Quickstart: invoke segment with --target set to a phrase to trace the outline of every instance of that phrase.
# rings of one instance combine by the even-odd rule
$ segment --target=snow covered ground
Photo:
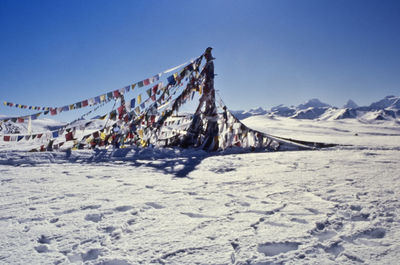
[[[283,118],[270,119],[265,116],[253,116],[244,121],[248,126],[274,135],[348,145],[319,151],[307,151],[209,154],[193,150],[142,150],[131,149],[42,153],[29,153],[7,149],[0,152],[0,264],[150,264],[363,264],[396,264],[400,258],[400,125],[394,122],[384,121],[377,124],[363,124],[353,120],[327,121],[298,120]]]

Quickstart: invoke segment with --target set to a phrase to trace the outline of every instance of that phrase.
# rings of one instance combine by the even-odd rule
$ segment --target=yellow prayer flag
[[[105,101],[106,95],[101,95],[100,98],[101,102]]]
[[[143,138],[143,131],[141,128],[139,131],[139,137],[142,138]]]
[[[137,104],[141,104],[141,94],[139,94],[137,98]]]
[[[103,132],[101,132],[100,137],[100,139],[104,141],[106,137],[106,134]]]

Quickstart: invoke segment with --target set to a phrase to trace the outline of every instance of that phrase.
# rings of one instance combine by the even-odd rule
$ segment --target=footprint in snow
[[[267,242],[269,243],[259,244],[257,250],[257,251],[266,255],[267,256],[274,256],[283,253],[295,250],[297,250],[300,243],[294,242],[276,242],[278,243],[271,242]]]
[[[49,252],[49,250],[47,246],[45,245],[41,245],[33,247],[35,248],[35,249],[38,253],[42,253]]]
[[[102,220],[103,216],[103,214],[88,214],[85,216],[85,220],[89,221],[96,222],[96,223]]]
[[[339,243],[341,242],[334,242],[334,243],[327,247],[324,247],[325,252],[329,253],[335,256],[336,257],[342,252],[344,251],[344,247],[342,247]]]
[[[356,235],[356,237],[372,239],[379,239],[385,237],[386,233],[386,230],[382,228],[373,228],[363,231]]]
[[[38,238],[37,242],[41,244],[50,244],[50,238],[44,235],[40,235],[42,236]]]
[[[82,210],[93,209],[97,209],[101,207],[101,205],[88,205],[84,206],[81,206],[80,209]]]
[[[131,206],[119,206],[115,208],[116,211],[121,212],[125,212],[134,208]]]
[[[157,203],[153,202],[146,202],[145,204],[151,207],[156,209],[160,209],[165,208],[165,207]]]
[[[101,254],[101,250],[99,249],[89,249],[86,253],[82,253],[78,254],[79,253],[73,254],[68,256],[69,261],[72,263],[85,262],[91,260],[96,260]]]
[[[103,261],[99,263],[95,264],[98,265],[131,265],[131,264],[124,260],[114,259],[111,260]]]

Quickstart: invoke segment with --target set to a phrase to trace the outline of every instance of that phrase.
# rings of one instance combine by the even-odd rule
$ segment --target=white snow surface
[[[207,153],[198,150],[162,149],[129,149],[86,151],[30,153],[14,150],[9,146],[0,151],[0,264],[102,264],[115,265],[138,264],[393,264],[399,263],[400,251],[400,125],[389,120],[374,124],[364,124],[354,120],[300,120],[254,115],[243,122],[250,127],[274,135],[298,139],[343,144],[338,147],[316,151],[269,152],[244,152],[239,149],[220,153]]]

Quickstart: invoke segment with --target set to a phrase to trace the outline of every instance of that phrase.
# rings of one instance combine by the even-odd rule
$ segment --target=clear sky
[[[255,0],[231,1],[215,0],[189,1],[158,0],[126,1],[121,0],[47,1],[0,0],[0,100],[30,105],[59,106],[77,102],[146,78],[161,71],[180,64],[199,55],[209,46],[214,47],[216,86],[230,110],[247,109],[260,106],[268,108],[279,104],[296,105],[314,97],[340,107],[350,98],[360,105],[365,105],[389,95],[400,95],[400,1],[378,0]],[[0,113],[10,115],[10,109],[1,105]]]

